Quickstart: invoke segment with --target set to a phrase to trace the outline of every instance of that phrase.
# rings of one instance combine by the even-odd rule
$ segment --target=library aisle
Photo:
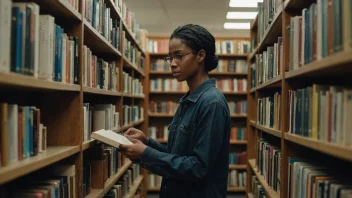
[[[228,177],[227,198],[352,198],[352,134],[350,130],[352,121],[352,0],[216,0],[189,1],[147,0],[0,0],[0,197],[109,198],[159,198],[162,177],[143,168],[138,161],[128,159],[119,149],[91,138],[91,133],[101,129],[110,130],[121,135],[132,126],[162,145],[168,144],[169,126],[179,105],[179,100],[189,89],[185,81],[179,82],[173,77],[170,66],[165,60],[169,52],[169,42],[172,31],[179,26],[190,23],[202,25],[215,37],[215,53],[219,58],[218,67],[209,73],[226,99],[231,115],[228,161],[225,172]]]

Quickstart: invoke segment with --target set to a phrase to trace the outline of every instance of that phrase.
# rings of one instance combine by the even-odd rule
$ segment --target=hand
[[[144,150],[148,147],[139,140],[135,139],[130,139],[130,141],[134,144],[130,145],[120,145],[119,148],[122,154],[123,154],[128,158],[131,160],[139,160],[141,157],[144,151]]]
[[[129,139],[134,139],[141,140],[139,141],[143,142],[143,144],[147,145],[149,140],[144,134],[142,131],[134,128],[130,128],[124,133],[125,134],[123,135]]]

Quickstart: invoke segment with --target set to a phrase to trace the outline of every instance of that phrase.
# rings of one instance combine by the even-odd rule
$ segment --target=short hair
[[[207,30],[203,27],[198,25],[190,24],[186,24],[188,25],[181,26],[175,29],[170,38],[170,40],[174,38],[176,38],[181,39],[184,43],[185,44],[193,50],[199,52],[197,51],[202,50],[202,49],[206,51],[206,55],[204,60],[205,66],[205,70],[209,72],[217,67],[219,60],[218,56],[215,53],[215,39],[213,35]]]

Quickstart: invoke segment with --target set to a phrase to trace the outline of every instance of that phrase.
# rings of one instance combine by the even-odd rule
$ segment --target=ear
[[[198,55],[197,56],[199,64],[200,63],[204,60],[206,55],[206,51],[202,49],[203,50],[198,51]]]

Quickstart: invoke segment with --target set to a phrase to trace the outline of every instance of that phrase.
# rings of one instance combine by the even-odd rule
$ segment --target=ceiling
[[[136,21],[143,29],[147,29],[149,36],[170,36],[174,29],[182,25],[190,23],[201,25],[210,31],[215,37],[249,37],[249,30],[227,30],[223,28],[224,22],[249,22],[249,20],[227,20],[226,15],[228,11],[256,11],[256,8],[252,9],[244,8],[229,8],[229,0],[125,0],[128,9],[135,13]]]

